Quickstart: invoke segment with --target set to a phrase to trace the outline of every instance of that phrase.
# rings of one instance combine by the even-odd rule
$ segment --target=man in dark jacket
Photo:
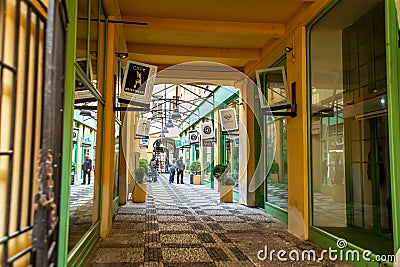
[[[182,185],[183,183],[183,175],[185,167],[185,164],[183,162],[183,158],[182,156],[176,161],[177,177],[177,184],[181,183]],[[179,179],[180,177],[180,181]]]
[[[90,184],[90,175],[92,168],[92,161],[89,156],[90,155],[85,155],[85,159],[82,165],[82,168],[84,172],[83,181],[82,185],[83,184],[86,184],[86,176],[88,176],[88,184]]]

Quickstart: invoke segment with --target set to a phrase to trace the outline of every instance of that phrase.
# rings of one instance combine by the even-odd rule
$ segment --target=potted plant
[[[148,174],[149,170],[148,161],[145,159],[139,159],[139,168],[142,168],[145,174],[145,176]]]
[[[274,183],[278,183],[279,181],[279,164],[274,160],[272,163],[270,170],[270,174],[271,182]]]
[[[218,180],[219,184],[220,200],[220,202],[228,203],[233,202],[233,186],[235,185],[235,181],[227,172],[228,164],[217,164],[214,168],[213,173],[214,177]]]
[[[193,181],[193,184],[201,184],[201,178],[200,174],[201,166],[200,162],[196,161],[195,161],[191,163],[190,168],[190,169],[192,173],[190,176],[191,176],[191,181]]]
[[[213,176],[218,180],[220,176],[224,173],[228,166],[228,164],[224,164],[220,163],[220,164],[215,165],[213,171]]]
[[[138,168],[134,170],[134,176],[135,180],[132,197],[133,201],[134,202],[138,202],[140,203],[145,202],[146,198],[146,181],[145,176],[148,170],[147,161],[142,159],[140,160],[139,161],[139,166]]]

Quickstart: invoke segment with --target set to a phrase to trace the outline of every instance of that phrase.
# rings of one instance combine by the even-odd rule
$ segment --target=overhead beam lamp
[[[168,129],[166,128],[168,127],[164,127],[162,130],[162,133],[169,133]]]
[[[174,108],[173,111],[172,115],[171,116],[172,119],[177,120],[175,119],[180,119],[181,117],[181,113],[180,115],[179,110],[178,108]]]
[[[169,128],[175,127],[174,126],[174,125],[171,119],[170,118],[166,124],[166,127]]]
[[[81,116],[86,116],[91,117],[92,115],[90,110],[81,110],[80,115]]]

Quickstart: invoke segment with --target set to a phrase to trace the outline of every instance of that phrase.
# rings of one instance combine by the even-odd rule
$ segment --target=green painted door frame
[[[220,127],[219,134],[220,141],[219,146],[219,163],[225,163],[226,157],[225,158],[226,150],[226,144],[225,135],[222,134],[222,130]]]
[[[214,177],[213,173],[214,167],[214,155],[215,151],[214,146],[215,146],[215,142],[213,142],[211,146],[211,154],[210,171],[210,183],[211,189],[214,189]],[[211,113],[211,120],[213,128],[215,131],[214,112],[214,108]],[[214,102],[214,94],[213,96],[213,104]],[[215,132],[214,135],[215,137]]]
[[[67,35],[67,44],[65,78],[65,87],[64,120],[63,146],[62,163],[62,177],[61,186],[62,190],[60,202],[60,208],[59,242],[58,251],[58,266],[66,266],[67,261],[68,249],[69,223],[69,215],[70,209],[69,205],[70,201],[70,188],[72,161],[72,146],[73,148],[72,136],[74,125],[73,126],[74,107],[75,68],[76,48],[76,38],[77,16],[78,5],[77,0],[70,0],[66,2],[69,21]],[[65,179],[66,176],[70,179]]]
[[[72,157],[73,145],[72,136],[74,125],[74,97],[76,74],[77,70],[75,61],[76,57],[77,24],[78,12],[78,0],[67,0],[66,3],[69,21],[67,35],[67,42],[65,78],[65,89],[64,116],[63,148],[62,163],[62,179],[61,184],[62,192],[60,202],[60,220],[59,235],[58,258],[58,266],[77,266],[82,265],[92,252],[98,240],[99,236],[100,221],[98,220],[85,235],[72,251],[68,254],[69,231],[70,193],[71,188],[70,183],[71,179]],[[107,36],[107,13],[104,8],[105,22],[105,36]],[[101,215],[101,200],[99,200],[99,219]],[[99,10],[105,6],[103,0],[99,6]],[[101,183],[100,181],[99,194],[101,197]],[[102,163],[99,170],[102,174]],[[88,14],[90,21],[90,8]],[[103,68],[107,63],[105,59]],[[98,130],[103,131],[104,127]],[[88,0],[89,5],[90,7],[90,0]],[[104,103],[104,99],[100,102]],[[102,162],[102,157],[99,161]]]
[[[399,26],[397,19],[395,0],[385,0],[386,35],[387,46],[386,50],[387,64],[387,85],[388,107],[389,140],[389,146],[390,160],[391,164],[390,167],[392,206],[393,232],[394,252],[400,249],[400,163],[400,154],[397,152],[400,151],[400,104],[400,90],[399,92],[400,84],[399,74],[400,64],[400,59],[399,38],[398,34]]]
[[[257,207],[261,207],[264,208],[265,200],[264,202],[264,197],[263,193],[264,189],[265,178],[263,171],[264,168],[256,168],[256,175],[255,173],[256,181],[256,185],[261,185],[256,188],[255,195],[255,202]],[[255,115],[254,117],[254,122],[255,147],[254,151],[255,155],[255,166],[258,166],[260,164],[264,164],[263,162],[259,162],[264,160],[262,157],[260,160],[261,152],[261,147],[262,143],[261,138],[262,138],[261,131],[261,127],[263,127],[262,121],[258,122]],[[260,102],[259,98],[256,98],[255,101],[254,108],[254,112],[255,114],[259,114],[260,110]],[[262,183],[260,180],[264,180]]]
[[[386,55],[387,77],[388,118],[390,164],[390,170],[392,205],[393,233],[394,253],[400,249],[400,165],[396,163],[400,161],[400,142],[399,138],[400,134],[400,107],[398,103],[400,103],[400,80],[398,75],[400,67],[400,59],[399,38],[398,33],[399,27],[395,4],[395,0],[385,0],[385,18],[386,40]],[[312,196],[313,192],[312,179],[311,171],[309,173],[309,208],[310,212],[309,221],[310,228],[309,239],[312,241],[325,248],[330,246],[334,248],[338,239],[337,237],[314,226],[312,217],[313,205],[313,200]],[[309,44],[311,27],[335,5],[340,1],[335,0],[322,12],[321,12],[307,28],[307,80],[310,81],[310,46]],[[308,84],[307,95],[308,116],[310,119],[311,101],[311,91],[310,84]],[[358,262],[351,262],[356,266],[377,266],[377,262],[371,262],[362,261]],[[364,249],[349,243],[346,249],[354,249],[363,252]],[[310,159],[311,157],[311,134],[308,137],[308,153]],[[311,120],[309,119],[307,123],[309,132],[311,132]],[[309,160],[309,170],[313,169]],[[375,259],[375,255],[371,254],[371,259]],[[388,266],[392,266],[392,263],[388,262]]]

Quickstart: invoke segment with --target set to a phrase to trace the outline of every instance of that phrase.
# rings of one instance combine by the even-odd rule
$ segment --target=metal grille
[[[57,207],[61,166],[60,161],[61,154],[62,126],[63,80],[65,24],[59,22],[64,20],[58,7],[60,1],[49,1],[47,9],[42,1],[26,0],[1,0],[0,5],[0,253],[1,265],[5,266],[37,264],[37,259],[44,256],[39,253],[43,248],[38,246],[33,231],[37,224],[46,229],[46,234],[40,238],[47,238],[46,249],[45,264],[40,266],[46,266],[56,263],[57,222],[50,224],[51,219],[49,215],[51,211],[48,207],[40,221],[33,210],[38,197],[38,189],[48,175],[45,170],[53,172],[52,178],[54,182],[54,206]],[[43,186],[43,194],[48,193],[48,188]],[[60,49],[59,53],[53,53],[56,47]],[[53,217],[58,218],[58,210]],[[37,166],[44,166],[40,171]],[[52,160],[48,161],[51,153]],[[56,65],[61,68],[55,70]]]

